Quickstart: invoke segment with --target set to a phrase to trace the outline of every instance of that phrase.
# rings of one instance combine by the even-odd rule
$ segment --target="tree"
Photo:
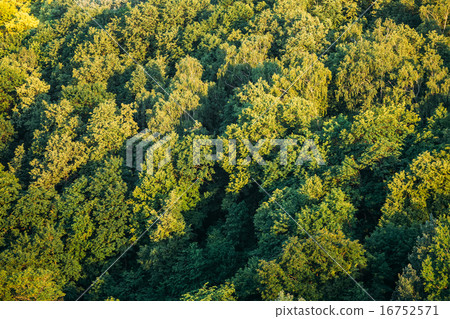
[[[14,132],[15,134],[14,128],[10,120],[6,119],[2,113],[0,116],[0,154],[6,150],[9,145],[9,143],[13,140]]]
[[[449,21],[450,9],[448,5],[449,4],[442,0],[423,0],[419,10],[420,12],[420,16],[424,23],[431,24],[432,28],[437,28],[441,33],[445,35],[449,35],[450,26],[449,25]]]
[[[414,30],[404,25],[396,25],[391,19],[383,22],[379,18],[376,22],[375,29],[358,42],[341,45],[337,54],[336,59],[340,60],[339,65],[336,69],[335,93],[336,101],[340,102],[345,107],[352,110],[372,108],[374,104],[413,104],[419,94],[423,94],[420,89],[424,76],[424,69],[420,50],[424,45],[424,38]]]
[[[409,257],[411,264],[404,268],[403,272],[399,279],[396,290],[393,296],[394,300],[450,300],[450,297],[448,289],[449,281],[448,275],[449,271],[449,251],[450,243],[449,239],[450,231],[450,219],[448,215],[442,215],[438,219],[429,221],[424,227],[422,236],[418,239],[415,247],[412,253]]]
[[[390,223],[382,227],[378,227],[367,239],[365,244],[368,254],[367,276],[371,278],[370,285],[370,290],[376,300],[389,300],[393,293],[398,276],[407,265],[408,256],[412,249],[420,232],[419,226],[410,227],[401,225],[394,225]]]
[[[313,235],[325,230],[331,233],[335,233],[344,231],[350,233],[353,225],[355,209],[346,196],[340,189],[333,189],[329,190],[317,176],[312,176],[306,180],[302,186],[297,190],[287,188],[275,191],[272,198],[261,204],[257,210],[254,218],[254,222],[259,242],[259,248],[261,256],[270,256],[276,253],[280,248],[280,244],[287,240],[290,236],[304,234],[304,230]],[[290,215],[296,222],[292,222]]]
[[[99,160],[106,155],[107,152],[112,151],[118,151],[123,145],[126,139],[137,133],[137,126],[133,119],[133,115],[135,112],[130,105],[122,105],[119,111],[114,102],[110,100],[100,104],[98,107],[93,110],[92,115],[87,124],[87,136],[85,136],[86,145],[91,148],[91,158],[94,160]]]
[[[17,45],[18,39],[25,32],[38,26],[39,20],[31,14],[30,16],[30,1],[26,0],[0,0],[0,7],[0,58],[7,52],[12,49]]]
[[[26,268],[26,269],[14,272],[14,273],[7,275],[5,270],[0,270],[0,283],[1,281],[0,296],[0,300],[31,301],[52,301],[61,300],[64,294],[61,290],[61,285],[57,283],[51,271],[40,269]]]
[[[7,227],[7,217],[9,212],[12,207],[14,202],[19,196],[19,191],[21,190],[21,186],[17,178],[11,172],[5,171],[3,165],[0,164],[0,213],[0,223],[1,227],[0,236],[0,247],[4,245],[3,237],[5,234]]]
[[[208,287],[208,283],[205,283],[205,285],[197,291],[191,293],[187,293],[183,295],[182,300],[189,301],[229,301],[236,300],[236,297],[234,295],[234,285],[228,282],[218,287],[216,286]]]
[[[382,216],[380,220],[381,226],[391,221],[395,224],[410,225],[416,223],[423,223],[432,218],[441,216],[448,210],[449,182],[449,156],[448,152],[444,151],[430,153],[426,151],[419,156],[411,163],[408,171],[402,171],[396,174],[393,179],[388,185],[390,192],[382,209]]]
[[[331,296],[324,296],[325,291],[324,286],[331,284],[336,277],[347,276],[337,264],[341,265],[348,273],[355,275],[358,268],[365,266],[366,262],[362,246],[358,243],[345,238],[341,232],[334,234],[324,231],[314,237],[317,241],[337,262],[333,261],[312,239],[295,237],[290,238],[283,247],[283,251],[277,259],[268,261],[262,260],[258,271],[263,288],[261,292],[263,300],[275,300],[281,291],[291,294],[296,298],[303,298],[307,300],[320,300],[327,297],[330,298],[340,299],[339,292],[331,290]]]
[[[14,107],[17,102],[17,96],[16,89],[21,86],[24,82],[26,77],[26,72],[20,69],[20,64],[13,60],[8,58],[3,58],[0,62],[0,78],[1,82],[0,87],[0,111],[2,114],[10,111]]]
[[[195,59],[190,57],[186,57],[177,64],[177,71],[168,89],[170,93],[167,100],[163,98],[161,93],[158,100],[155,104],[153,108],[147,111],[147,115],[149,119],[148,126],[150,130],[163,134],[172,131],[182,122],[183,118],[191,124],[196,117],[196,110],[200,105],[200,100],[207,92],[208,85],[201,81],[203,69],[199,62]]]
[[[100,271],[100,266],[111,256],[117,254],[122,247],[128,243],[128,236],[131,226],[129,202],[127,203],[126,198],[128,191],[127,186],[123,181],[121,175],[122,160],[116,157],[111,157],[104,160],[90,177],[83,176],[77,179],[63,194],[57,204],[58,210],[61,215],[60,226],[66,234],[65,241],[65,248],[69,253],[65,262],[66,271],[70,272],[70,278],[74,280],[88,276],[96,275],[95,270]],[[85,271],[84,275],[81,270]]]
[[[87,5],[69,0],[36,1],[0,0],[0,300],[74,300],[89,287],[84,300],[368,300],[368,292],[377,299],[435,300],[448,299],[448,234],[449,188],[450,102],[448,0],[386,0],[373,2],[353,0],[238,0],[159,0],[143,1],[105,0]],[[194,162],[193,145],[206,138],[223,142],[223,158],[215,161],[205,156],[221,149],[213,144],[201,146],[201,160]],[[139,168],[124,162],[124,157],[136,159],[141,145],[144,162]],[[135,137],[133,150],[125,143],[138,132],[146,132]]]

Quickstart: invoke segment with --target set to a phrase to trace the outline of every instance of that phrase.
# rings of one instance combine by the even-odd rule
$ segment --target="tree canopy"
[[[369,300],[449,300],[450,176],[450,39],[449,2],[444,0],[378,1],[359,19],[370,3],[360,0],[222,0],[148,0],[144,1],[0,0],[0,300],[76,300],[82,293],[85,300]],[[153,163],[145,162],[141,168],[128,164],[129,140],[135,136],[142,137],[137,144],[146,155],[151,148]],[[218,144],[203,145],[200,162],[194,163],[193,144],[213,138]],[[224,157],[216,161],[206,160],[220,143]],[[285,158],[281,154],[280,140],[287,141]],[[314,160],[310,155],[320,155],[321,161]],[[164,147],[150,147],[164,141]]]

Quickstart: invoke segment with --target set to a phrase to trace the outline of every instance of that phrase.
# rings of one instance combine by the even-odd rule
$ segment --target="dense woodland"
[[[370,300],[369,294],[376,300],[450,300],[450,25],[448,0],[378,0],[373,6],[369,0],[143,0],[0,0],[0,300],[76,300],[131,244],[135,244],[84,295],[81,300]],[[254,142],[264,138],[313,140],[327,165],[311,161],[295,166],[298,148],[289,149],[288,165],[281,165],[277,146],[265,144],[260,153],[268,164],[230,165],[228,161],[205,161],[192,166],[192,141],[201,138],[218,138],[224,141],[246,138]],[[151,175],[125,166],[126,140],[144,129],[170,136],[171,161]],[[237,142],[238,163],[249,151]],[[335,263],[317,243],[333,256]]]

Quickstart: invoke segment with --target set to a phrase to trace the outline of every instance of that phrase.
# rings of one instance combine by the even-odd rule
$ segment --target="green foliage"
[[[122,105],[120,112],[116,106],[114,101],[106,101],[93,110],[92,114],[88,122],[87,127],[86,145],[91,148],[91,158],[94,160],[99,160],[107,153],[111,151],[116,151],[120,149],[124,143],[126,138],[130,137],[137,132],[137,126],[133,119],[133,114],[135,111],[128,105]]]
[[[411,164],[408,171],[402,171],[396,174],[389,185],[390,192],[382,209],[383,214],[380,220],[381,225],[390,222],[397,224],[407,225],[415,223],[422,223],[428,220],[434,216],[436,217],[447,214],[449,208],[449,197],[450,191],[449,186],[450,170],[449,155],[448,151],[443,151],[432,154],[425,152],[411,162]]]
[[[10,51],[16,49],[25,33],[29,30],[37,27],[39,23],[38,19],[30,14],[30,5],[31,1],[25,0],[0,0],[0,58]]]
[[[286,243],[280,256],[275,260],[268,261],[262,260],[258,272],[263,288],[261,292],[263,300],[275,300],[282,290],[291,294],[296,298],[304,298],[308,300],[315,300],[323,298],[329,298],[340,299],[339,291],[331,291],[331,296],[324,296],[324,286],[335,284],[331,281],[341,276],[346,276],[345,272],[350,273],[354,272],[359,268],[365,266],[366,262],[362,246],[358,243],[345,238],[345,237],[340,231],[335,234],[327,232],[323,232],[315,236],[316,241],[322,246],[326,253],[310,238],[301,239],[297,237],[290,238]],[[337,261],[331,260],[330,255]]]
[[[201,64],[194,58],[188,56],[180,61],[176,67],[177,70],[168,89],[170,93],[167,100],[160,95],[153,108],[147,111],[147,115],[149,119],[148,124],[149,129],[153,131],[157,131],[162,134],[173,131],[179,123],[183,115],[192,113],[195,117],[198,113],[195,111],[199,106],[200,99],[207,93],[207,84],[203,83],[201,79],[203,71]],[[192,114],[185,121],[192,122]]]
[[[377,228],[366,241],[365,246],[369,254],[368,261],[367,273],[372,279],[370,290],[376,299],[388,300],[392,295],[399,274],[406,265],[408,256],[412,249],[420,232],[418,227],[397,226],[390,223],[382,227]]]
[[[0,300],[75,300],[99,275],[108,270],[82,298],[97,300],[368,300],[365,290],[379,300],[448,300],[449,185],[450,101],[448,0],[378,0],[360,20],[354,21],[370,5],[368,1],[321,0],[221,1],[197,0],[100,1],[83,8],[69,0],[36,1],[0,0]],[[168,142],[154,151],[152,163],[144,162],[141,171],[125,166],[128,139],[148,128],[142,139],[160,133],[143,151],[163,139]],[[225,156],[231,154],[236,140],[236,165],[226,157],[213,163],[205,158],[193,165],[193,144],[196,139],[217,139],[223,142]],[[325,163],[316,160],[296,162],[306,141],[313,141]],[[280,156],[280,146],[267,140],[297,140],[287,146],[287,158]],[[250,154],[248,143],[260,147],[258,155]],[[201,155],[213,154],[214,146],[204,146]]]
[[[420,16],[425,24],[430,24],[433,29],[439,30],[442,34],[449,35],[450,26],[448,25],[449,15],[450,14],[448,4],[445,0],[423,0],[422,5],[419,10],[420,12]]]
[[[0,280],[1,284],[0,295],[0,300],[31,301],[53,301],[60,300],[65,294],[61,291],[61,287],[55,281],[51,271],[40,269],[28,268],[16,271],[12,274],[7,275],[5,270],[0,270]]]
[[[14,102],[17,102],[17,96],[16,89],[24,83],[26,77],[26,73],[20,68],[20,64],[13,60],[6,58],[1,59],[0,68],[0,111],[1,113],[10,111],[14,106]]]
[[[184,294],[181,300],[190,301],[229,301],[236,300],[236,297],[234,295],[234,288],[233,284],[227,283],[224,284],[219,287],[213,286],[208,288],[208,282],[204,286],[197,291],[190,293]]]
[[[7,218],[8,212],[11,208],[13,203],[19,196],[19,192],[21,187],[17,178],[11,172],[5,171],[3,165],[0,164],[0,213],[0,247],[4,245],[3,238],[7,228]]]
[[[0,154],[7,149],[7,148],[9,144],[13,139],[14,133],[15,133],[14,128],[10,120],[6,119],[2,113],[0,116],[0,146]]]
[[[439,219],[428,222],[424,229],[422,236],[418,239],[413,251],[409,258],[411,263],[404,269],[402,274],[399,279],[396,290],[393,297],[397,300],[450,300],[448,287],[449,283],[449,251],[450,243],[449,239],[450,231],[450,220],[448,215],[443,215]]]
[[[413,100],[420,91],[419,87],[424,76],[419,51],[424,42],[423,37],[414,30],[405,25],[397,25],[388,19],[384,23],[377,19],[375,29],[359,42],[340,46],[339,58],[340,62],[337,70],[336,85],[336,100],[341,102],[351,110],[359,108],[366,109],[377,103],[392,104],[413,103]]]

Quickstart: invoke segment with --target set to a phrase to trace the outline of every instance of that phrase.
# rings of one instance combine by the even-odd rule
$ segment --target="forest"
[[[138,0],[0,0],[0,300],[187,300],[290,300],[450,300],[450,2],[446,0]],[[127,140],[146,129],[169,137],[170,160],[150,173],[126,165]],[[251,155],[243,140],[255,144],[262,139],[296,139],[299,145],[312,140],[325,165],[312,160],[296,165],[300,149],[291,145],[284,165],[276,144],[259,145],[259,158]],[[225,160],[209,161],[205,155],[193,166],[192,144],[199,139],[222,140],[225,154],[232,148],[231,139],[236,141],[237,165]],[[166,158],[163,148],[155,150],[155,162]],[[215,148],[206,146],[202,154],[212,153]]]

